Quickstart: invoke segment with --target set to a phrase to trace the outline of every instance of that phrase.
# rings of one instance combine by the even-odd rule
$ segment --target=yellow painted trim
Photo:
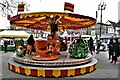
[[[86,66],[85,68],[81,68],[81,72],[79,73],[84,74],[86,71]]]
[[[90,72],[94,70],[94,65],[93,65],[91,66],[90,67]]]
[[[62,12],[35,12],[33,13],[23,13],[20,15],[20,19],[21,18],[28,16],[36,16],[36,17],[40,15],[42,16],[46,15],[49,16],[53,15],[54,16],[58,15],[61,16],[68,16],[68,13]]]
[[[73,75],[74,77],[75,73],[75,69],[69,69],[68,72],[68,76]]]
[[[19,67],[15,67],[15,72],[21,73],[20,72],[20,68]]]
[[[25,73],[26,75],[30,75],[31,74],[31,70],[29,68],[25,68]]]
[[[95,64],[95,69],[99,68],[98,67],[98,64]]]
[[[38,74],[36,75],[41,76],[45,77],[45,70],[38,70]]]
[[[12,70],[12,65],[10,63],[10,70]]]
[[[53,70],[53,76],[58,77],[60,76],[61,72],[60,70]]]

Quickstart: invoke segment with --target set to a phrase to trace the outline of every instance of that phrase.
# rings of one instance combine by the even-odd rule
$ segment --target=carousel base
[[[51,66],[41,66],[41,64],[38,65],[40,66],[30,65],[25,65],[25,62],[24,64],[20,64],[22,63],[20,62],[15,61],[15,56],[14,56],[10,58],[8,62],[8,67],[11,71],[21,74],[25,75],[29,76],[28,75],[32,76],[41,77],[64,77],[75,76],[84,74],[89,73],[97,69],[98,65],[98,63],[97,59],[93,58],[91,58],[93,59],[85,64],[72,65],[70,63],[70,66],[61,66],[60,65],[55,67]],[[68,62],[71,62],[71,59],[67,59],[66,65],[67,65]],[[55,62],[56,64],[56,61],[52,61],[50,62]],[[76,64],[76,62],[74,62],[74,64]],[[46,61],[42,61],[45,62],[46,64]],[[60,62],[58,61],[57,61],[58,63]],[[76,61],[76,59],[74,60]],[[61,59],[60,60],[61,62]]]
[[[56,55],[50,55],[43,57],[45,56],[41,57],[38,53],[38,55],[34,55],[33,54],[32,59],[40,61],[44,60],[42,61],[48,61],[51,60],[49,61],[53,60],[57,60],[58,58],[58,56]]]
[[[88,56],[86,58],[78,59],[70,57],[70,54],[66,52],[61,52],[60,55],[55,55],[54,56],[52,59],[51,61],[49,58],[49,56],[45,57],[43,57],[43,59],[42,58],[41,56],[34,52],[34,53],[31,54],[33,55],[27,55],[24,57],[20,57],[15,54],[13,56],[13,60],[17,62],[25,65],[36,66],[46,66],[44,67],[48,66],[51,67],[55,67],[66,66],[64,67],[68,66],[81,65],[86,64],[92,61],[93,56],[90,54],[88,54]],[[42,59],[42,60],[34,60],[33,57],[40,59]],[[53,58],[56,56],[56,58],[57,58],[59,59],[53,60]],[[51,56],[50,57],[51,59]],[[47,60],[48,59],[50,60]]]

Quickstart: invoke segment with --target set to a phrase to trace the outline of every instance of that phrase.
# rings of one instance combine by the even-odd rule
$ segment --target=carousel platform
[[[20,74],[33,76],[40,77],[64,77],[75,76],[87,73],[89,73],[97,69],[97,63],[98,65],[97,59],[93,58],[92,55],[88,54],[87,58],[83,59],[77,59],[71,58],[67,52],[62,52],[60,53],[62,54],[58,55],[59,59],[52,61],[37,61],[32,59],[31,56],[32,55],[28,55],[24,57],[19,57],[15,55],[17,54],[15,54],[9,59],[8,64],[8,68],[12,71]],[[32,54],[34,55],[37,53]]]

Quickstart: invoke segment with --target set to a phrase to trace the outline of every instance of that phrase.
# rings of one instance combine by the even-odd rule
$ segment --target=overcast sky
[[[40,12],[45,11],[60,12],[64,12],[64,2],[69,2],[75,5],[74,9],[74,13],[83,15],[92,17],[96,18],[96,11],[98,10],[98,6],[102,0],[33,0],[35,1],[31,0],[18,0],[20,1],[24,1],[30,4],[29,10],[31,11],[29,12]],[[108,21],[106,20],[110,20],[113,21],[118,22],[118,3],[120,0],[104,0],[105,4],[107,5],[105,10],[103,10],[103,22],[105,23]],[[4,28],[5,26],[9,26],[9,21],[6,20],[6,18],[2,18],[1,14],[0,16],[0,20],[2,23],[0,25],[1,29],[2,27]],[[99,16],[100,18],[100,11],[98,11],[98,21],[97,19],[98,23],[100,21]],[[66,12],[68,12],[67,10]]]

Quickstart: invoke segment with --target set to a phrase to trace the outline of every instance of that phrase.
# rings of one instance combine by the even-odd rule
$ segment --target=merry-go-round
[[[20,51],[16,51],[16,53],[9,59],[8,64],[8,69],[12,71],[20,74],[33,76],[42,77],[64,77],[75,76],[83,74],[89,73],[97,69],[98,61],[92,55],[88,53],[88,50],[87,45],[82,38],[78,39],[75,43],[73,48],[72,46],[72,51],[70,52],[64,51],[60,51],[60,41],[61,39],[56,38],[56,31],[71,29],[73,30],[92,27],[93,26],[96,24],[96,20],[94,18],[87,16],[72,13],[60,12],[36,12],[32,13],[23,13],[12,17],[10,21],[11,26],[26,28],[42,30],[50,30],[52,39],[44,40],[36,40],[35,43],[34,48],[35,46],[35,52],[32,52],[32,54],[27,54],[23,56],[19,56],[18,54],[20,53],[21,54],[24,52]]]

